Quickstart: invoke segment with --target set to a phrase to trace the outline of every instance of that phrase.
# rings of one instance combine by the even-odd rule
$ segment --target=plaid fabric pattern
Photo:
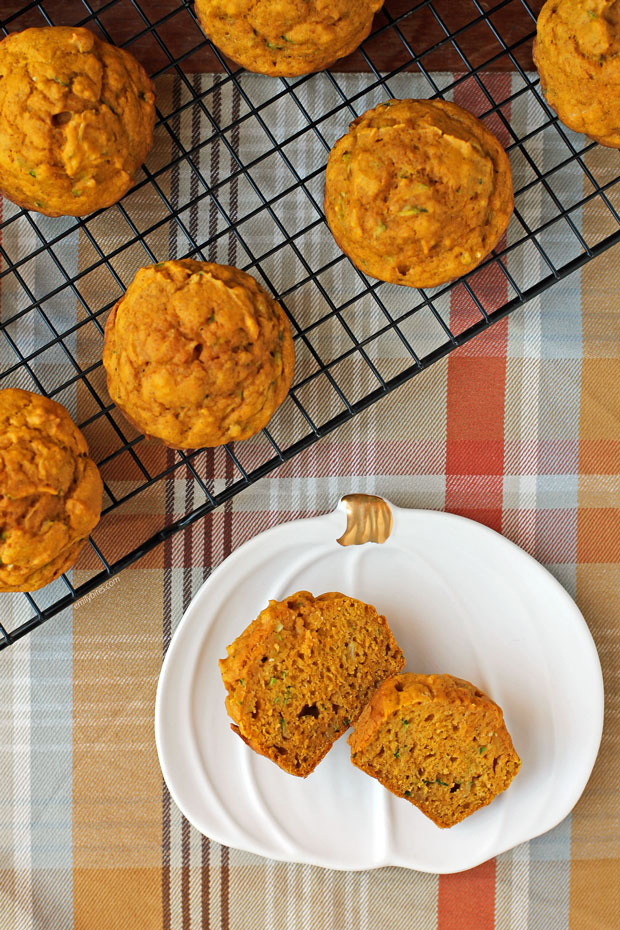
[[[615,930],[620,909],[620,814],[617,745],[620,734],[620,486],[620,317],[616,309],[619,275],[613,253],[572,276],[247,490],[61,615],[1,654],[0,925],[7,930],[132,930],[381,928],[411,930]],[[341,494],[353,491],[383,494],[401,506],[446,509],[489,523],[538,558],[578,600],[597,642],[606,682],[607,714],[601,754],[585,794],[567,820],[551,832],[469,872],[439,877],[394,869],[352,874],[276,863],[216,845],[190,828],[170,799],[160,776],[153,734],[153,704],[162,657],[192,596],[214,567],[247,538],[279,522],[332,509]],[[252,187],[235,174],[228,146],[224,140],[196,149],[196,163],[226,213],[250,215],[244,242],[227,234],[225,221],[184,161],[157,180],[173,205],[188,204],[182,220],[197,241],[210,241],[206,257],[248,267],[257,253],[298,323],[308,329],[321,311],[320,292],[309,284],[290,290],[307,273],[278,228],[253,201]],[[198,504],[204,492],[188,470],[168,472],[175,454],[141,441],[130,454],[109,455],[121,442],[107,419],[94,418],[93,394],[76,381],[57,396],[82,424],[111,491],[124,502],[104,518],[96,541],[116,554]],[[67,225],[55,249],[67,271],[86,271],[78,287],[94,315],[92,323],[70,332],[87,311],[63,289],[58,270],[43,253],[21,271],[31,293],[48,292],[46,310],[83,369],[92,364],[88,379],[103,396],[100,315],[148,258],[114,208],[92,221],[116,258],[117,282],[95,261],[89,237],[66,221],[35,218],[49,240]],[[340,302],[359,293],[360,279],[333,246],[311,202],[297,193],[273,206],[288,236],[305,229],[295,241],[313,266],[327,264],[321,285]],[[44,320],[31,312],[6,325],[23,352],[34,356],[29,363],[39,385],[51,390],[74,371],[68,354],[47,348]],[[157,223],[162,211],[144,187],[123,201],[145,238],[157,260],[190,251],[181,226]],[[554,201],[530,187],[517,207],[533,225],[548,217],[544,250],[561,261],[579,248],[573,229],[553,222]],[[368,342],[368,357],[387,376],[411,363],[408,348],[392,332]],[[371,368],[354,353],[331,373],[346,395],[357,398],[375,387]],[[405,336],[423,356],[445,338],[436,320],[423,310],[403,322]],[[320,358],[335,357],[348,345],[346,327],[328,319],[307,334]],[[219,449],[202,453],[196,468],[218,490],[235,480],[235,462]],[[329,381],[309,381],[305,403],[318,424],[333,416],[341,402]],[[379,308],[366,293],[342,311],[358,339],[376,333]],[[509,252],[507,267],[519,285],[542,277],[544,260],[533,246]],[[237,126],[230,145],[257,159],[270,140],[254,118]],[[291,146],[291,161],[315,186],[320,205],[324,161],[305,145]],[[474,310],[459,286],[444,301],[445,320],[456,333],[469,326]],[[535,130],[539,116],[530,93],[507,104],[509,120],[523,136]],[[294,137],[302,119],[281,100],[262,113],[272,132]],[[6,229],[2,244],[12,258],[37,246],[33,231],[19,220]],[[244,99],[223,88],[210,101],[221,126],[243,115]],[[206,114],[188,107],[172,129],[199,144],[207,135]],[[531,136],[539,166],[560,163],[562,141],[556,132]],[[267,158],[251,169],[261,190],[283,190],[282,163]],[[602,205],[572,213],[574,226],[587,242],[601,235]],[[28,299],[17,276],[2,277],[2,320]],[[475,284],[497,306],[511,296],[507,279],[492,270]],[[290,442],[303,428],[297,409],[288,404],[273,427],[279,442]],[[2,343],[3,385],[34,386]],[[316,81],[306,103],[310,117],[330,111],[330,84]],[[558,173],[553,188],[564,205],[581,197],[574,175]],[[243,463],[261,462],[266,442],[260,437],[234,450]],[[387,286],[380,294],[394,315],[407,312],[408,294]],[[359,113],[379,101],[363,96],[363,77],[346,77]],[[165,476],[153,488],[131,497],[142,467]],[[22,599],[2,597],[3,620],[10,628],[24,609]],[[304,341],[299,352],[296,383],[311,374],[316,362]],[[179,106],[182,84],[163,81],[160,105]],[[590,152],[590,166],[603,178],[617,152]],[[413,75],[394,81],[396,97],[422,92]],[[254,105],[269,91],[261,78],[243,77]],[[148,169],[169,161],[169,136],[155,146]],[[320,128],[330,145],[344,130],[341,114]],[[493,92],[511,98],[517,78],[498,74]],[[479,89],[462,87],[454,99],[476,111]],[[77,583],[97,567],[88,552],[73,571]],[[515,153],[515,186],[527,184],[527,163]],[[195,77],[195,86],[207,90],[209,76]],[[493,126],[507,144],[503,124]]]

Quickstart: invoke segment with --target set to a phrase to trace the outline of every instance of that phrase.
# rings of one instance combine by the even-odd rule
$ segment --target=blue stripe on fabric
[[[572,472],[568,474],[546,474],[537,476],[537,506],[542,509],[559,509],[566,510],[574,508],[577,499],[578,481],[578,476]]]
[[[530,861],[570,861],[572,815],[570,813],[559,825],[547,833],[530,841]]]
[[[73,735],[72,731],[73,687],[72,677],[73,653],[72,613],[68,610],[31,633],[30,673],[31,677],[31,851],[33,869],[70,869],[72,865],[72,779]]]
[[[31,783],[31,848],[33,904],[46,926],[71,930],[74,921],[70,878],[73,865],[73,831],[72,816],[73,782],[73,610],[67,610],[30,634]],[[57,331],[62,333],[74,324],[77,318],[76,298],[68,287],[45,303],[45,311]],[[78,233],[74,232],[55,246],[58,257],[67,273],[72,276],[78,272]],[[62,400],[73,419],[77,418],[77,391],[63,392]],[[63,340],[73,356],[77,356],[77,332]],[[53,221],[68,229],[75,223],[69,217]],[[59,360],[68,372],[70,364],[57,351]]]

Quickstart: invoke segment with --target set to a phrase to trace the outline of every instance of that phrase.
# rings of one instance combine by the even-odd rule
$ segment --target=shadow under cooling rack
[[[1,648],[92,591],[166,539],[222,503],[620,240],[620,165],[617,152],[605,150],[561,126],[541,97],[531,63],[531,44],[540,3],[437,0],[416,3],[388,0],[364,46],[334,71],[288,80],[248,74],[225,61],[201,34],[189,3],[125,1],[50,0],[21,7],[3,2],[2,32],[43,24],[83,24],[134,52],[154,77],[157,93],[157,122],[153,149],[131,192],[113,207],[81,219],[50,219],[1,201],[0,248],[0,366],[2,387],[17,386],[41,392],[64,404],[84,431],[105,483],[103,517],[73,571],[32,595],[2,595]],[[297,360],[293,389],[265,431],[244,443],[188,453],[174,452],[140,436],[114,408],[107,393],[101,359],[105,317],[141,265],[186,256],[236,265],[255,275],[284,305],[294,329]],[[337,248],[322,215],[323,177],[329,149],[358,114],[391,97],[445,97],[471,110],[499,137],[511,157],[516,208],[504,240],[478,269],[451,285],[425,291],[389,285],[363,276]]]

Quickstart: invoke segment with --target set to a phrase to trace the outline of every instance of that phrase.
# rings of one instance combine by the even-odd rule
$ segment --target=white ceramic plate
[[[226,845],[281,860],[303,862],[338,869],[367,869],[391,864],[440,874],[468,869],[553,827],[569,813],[585,787],[598,751],[603,723],[603,686],[599,660],[587,625],[572,599],[547,571],[512,543],[480,524],[445,513],[391,508],[395,523],[387,542],[344,547],[335,542],[347,526],[343,503],[331,514],[278,526],[250,540],[225,560],[196,595],[175,634],[163,666],[156,698],[156,741],[164,777],[177,806],[199,831]],[[408,802],[394,796],[351,764],[346,738],[340,738],[317,769],[306,780],[290,776],[268,760],[252,752],[230,729],[218,664],[228,645],[271,599],[280,599],[302,588],[317,594],[336,589],[372,604],[385,615],[408,660],[407,671],[449,673],[473,681],[499,703],[523,766],[511,787],[490,805],[449,830],[440,830]]]

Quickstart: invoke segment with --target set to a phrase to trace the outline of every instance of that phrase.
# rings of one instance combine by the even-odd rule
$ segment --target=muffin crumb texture
[[[349,132],[332,147],[326,171],[325,210],[328,223],[338,245],[364,273],[388,282],[418,287],[435,286],[463,275],[475,268],[498,242],[506,228],[513,209],[512,177],[509,159],[497,138],[471,113],[448,101],[391,100],[365,113],[350,125]]]
[[[102,503],[102,483],[97,467],[89,456],[85,438],[64,407],[48,398],[19,389],[0,390],[0,591],[33,591],[52,581],[73,564],[88,535],[98,522]]]
[[[349,739],[352,762],[368,774],[376,778],[393,793],[410,801],[439,827],[451,827],[490,802],[511,783],[521,764],[505,725],[501,709],[470,682],[448,675],[421,675],[408,673],[390,678],[381,685],[360,717]]]
[[[280,602],[272,601],[227,649],[227,657],[220,661],[220,668],[227,691],[226,708],[233,721],[232,729],[253,749],[293,775],[307,776],[323,758],[335,741],[356,719],[380,682],[403,668],[404,658],[385,620],[372,606],[335,592],[313,597],[309,592],[301,591]]]
[[[548,0],[541,11],[537,23],[537,34],[534,44],[534,61],[539,73],[543,92],[548,102],[555,110],[563,123],[576,132],[584,133],[597,142],[610,147],[620,147],[620,2],[616,0]]]
[[[140,430],[174,448],[195,448],[246,439],[264,427],[289,391],[294,369],[294,350],[290,325],[284,311],[250,275],[233,267],[184,259],[141,268],[122,299],[114,307],[106,324],[103,358],[110,396]]]
[[[85,28],[57,26],[28,29],[10,34],[0,42],[0,191],[18,205],[52,216],[68,215],[81,216],[110,205],[120,199],[132,184],[135,172],[144,160],[152,142],[155,114],[153,86],[141,65],[127,52],[102,41]]]
[[[205,33],[223,53],[248,70],[274,76],[291,76],[309,73],[325,68],[337,60],[353,52],[369,34],[374,14],[383,6],[383,0],[196,0],[196,11]]]

